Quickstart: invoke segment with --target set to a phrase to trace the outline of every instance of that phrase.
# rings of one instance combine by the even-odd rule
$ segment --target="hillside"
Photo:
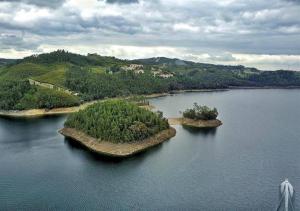
[[[59,50],[50,53],[35,55],[18,60],[0,67],[0,82],[3,86],[7,86],[1,81],[15,81],[9,85],[15,84],[32,79],[39,82],[50,84],[49,89],[67,90],[66,94],[73,92],[78,94],[81,99],[86,101],[110,97],[159,93],[185,89],[208,89],[235,87],[255,87],[272,86],[281,87],[300,86],[300,73],[293,71],[261,71],[255,68],[250,68],[239,65],[240,66],[214,65],[161,57],[135,60],[123,60],[112,57],[102,56],[95,54],[88,54],[87,56],[71,53],[63,50]],[[4,90],[14,90],[15,87],[3,87]],[[9,109],[6,105],[5,109]]]

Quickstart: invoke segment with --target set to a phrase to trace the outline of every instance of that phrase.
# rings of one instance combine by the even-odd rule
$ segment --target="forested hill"
[[[64,63],[70,63],[76,65],[82,66],[91,65],[103,66],[119,64],[123,64],[125,62],[121,60],[114,57],[101,56],[96,54],[89,54],[86,56],[73,53],[65,51],[66,50],[58,50],[53,52],[44,54],[37,55],[33,55],[20,60],[19,59],[17,63],[28,63],[43,64]]]
[[[178,68],[185,69],[198,68],[203,70],[208,69],[218,69],[226,71],[243,71],[259,72],[259,70],[255,68],[251,68],[245,67],[241,65],[231,66],[233,65],[219,65],[204,63],[200,63],[189,61],[187,61],[175,58],[157,57],[152,57],[154,58],[140,59],[132,60],[131,62],[142,64],[151,65],[168,66],[172,68],[176,67]]]
[[[168,92],[175,90],[188,89],[208,89],[249,86],[251,87],[274,86],[279,87],[300,86],[300,73],[292,71],[262,71],[252,68],[240,66],[212,65],[162,57],[136,60],[124,60],[113,57],[101,56],[97,54],[79,55],[62,50],[58,50],[50,53],[35,55],[14,61],[7,60],[0,60],[0,109],[22,109],[40,107],[52,108],[53,107],[75,105],[80,101],[99,99],[110,97],[134,95]],[[42,83],[48,84],[42,88],[35,85],[29,85],[29,79]],[[48,97],[44,98],[46,92]]]

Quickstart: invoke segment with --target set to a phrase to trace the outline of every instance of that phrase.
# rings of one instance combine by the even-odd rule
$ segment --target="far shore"
[[[17,110],[7,110],[9,111],[0,110],[0,117],[24,118],[50,116],[68,114],[77,112],[80,110],[84,109],[90,105],[94,104],[95,103],[105,101],[111,99],[123,99],[119,97],[115,97],[117,98],[106,98],[104,99],[87,102],[84,103],[78,106],[71,107],[67,107],[48,109],[39,109]],[[219,91],[221,90],[206,89],[202,89],[200,90],[184,90],[176,91],[172,93],[156,93],[147,95],[143,95],[144,97],[149,99],[167,96],[177,93],[192,92],[202,92],[215,91]],[[150,105],[143,105],[139,107],[141,107],[150,110],[154,109],[154,106]],[[129,97],[124,98],[125,99]]]
[[[10,117],[14,118],[31,117],[38,117],[45,116],[60,115],[73,113],[77,112],[82,109],[83,109],[92,104],[110,99],[121,99],[119,98],[106,98],[104,99],[87,102],[84,103],[78,106],[70,107],[59,108],[47,109],[40,109],[18,110],[7,110],[9,111],[0,110],[0,117]],[[183,90],[178,90],[170,91],[170,93],[156,93],[152,94],[146,95],[143,96],[149,99],[161,97],[168,96],[175,94],[185,93],[192,92],[209,92],[226,91],[240,89],[299,89],[300,87],[299,86],[279,87],[274,86],[256,87],[236,87],[230,86],[232,87],[221,89],[205,89]],[[149,105],[150,106],[144,105],[146,106],[140,106],[150,110],[154,108],[153,106]]]
[[[63,135],[79,143],[87,148],[92,151],[100,154],[112,157],[127,157],[138,153],[160,144],[170,139],[176,135],[176,130],[171,127],[163,131],[142,141],[138,141],[130,143],[115,143],[107,141],[101,140],[101,141],[73,128],[64,128],[58,131]]]

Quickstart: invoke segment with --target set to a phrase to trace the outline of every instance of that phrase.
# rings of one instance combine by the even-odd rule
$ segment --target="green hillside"
[[[78,97],[67,94],[61,91],[34,86],[31,86],[27,80],[19,80],[15,81],[5,80],[0,80],[0,110],[20,110],[38,108],[44,108],[49,109],[59,107],[66,107],[79,105],[80,102]]]
[[[1,72],[0,71],[0,76],[1,78],[10,79],[24,79],[36,76],[39,76],[48,73],[50,70],[46,67],[42,65],[31,63],[23,62],[25,63],[21,63],[3,68]]]
[[[47,73],[37,76],[31,78],[35,80],[37,81],[52,84],[56,85],[60,87],[64,87],[65,85],[66,76],[66,72],[71,66],[70,64],[66,64],[62,63],[64,64],[58,64],[52,65],[49,67],[49,71]]]
[[[50,95],[55,95],[58,87],[78,93],[81,99],[86,101],[111,97],[159,93],[185,89],[212,89],[236,87],[257,87],[270,86],[281,87],[300,86],[300,72],[282,70],[276,71],[261,71],[255,68],[244,67],[240,65],[236,66],[218,65],[199,63],[177,59],[171,59],[162,57],[134,60],[123,60],[112,57],[101,56],[97,54],[89,54],[86,56],[72,53],[62,50],[54,51],[54,52],[31,56],[0,67],[0,85],[9,92],[9,86],[2,81],[12,80],[22,83],[32,79],[36,81],[54,85],[54,90],[42,90]],[[53,103],[52,106],[67,106],[62,103]],[[1,91],[0,95],[4,93],[0,98],[5,99],[5,93]],[[16,108],[12,105],[1,108],[9,109],[10,107]],[[69,94],[67,91],[59,90],[65,94]],[[66,96],[61,96],[61,102]],[[47,107],[45,104],[37,107]],[[37,93],[40,88],[35,88]],[[18,101],[23,96],[18,96]],[[55,98],[57,102],[60,98]]]

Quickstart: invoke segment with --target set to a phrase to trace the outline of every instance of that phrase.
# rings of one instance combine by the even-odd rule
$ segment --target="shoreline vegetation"
[[[90,106],[85,109],[71,115],[67,119],[64,124],[64,128],[60,129],[58,132],[67,138],[79,143],[91,151],[103,155],[114,157],[127,157],[139,153],[170,139],[176,135],[176,130],[170,125],[176,125],[180,124],[184,126],[202,128],[215,128],[223,124],[217,119],[218,113],[216,108],[211,109],[206,106],[200,106],[194,102],[194,107],[183,112],[183,117],[179,118],[171,118],[167,119],[163,117],[163,113],[159,111],[153,112],[148,109],[142,108],[135,103],[123,100],[115,99],[97,103]]]
[[[103,102],[108,100],[117,99],[128,99],[126,98],[108,98],[104,99],[96,100],[92,101],[83,103],[79,106],[67,107],[48,109],[39,109],[17,110],[0,110],[0,117],[16,117],[14,118],[23,117],[39,117],[43,116],[60,115],[74,113],[98,102]],[[216,90],[210,89],[203,89],[199,90],[182,90],[171,93],[157,93],[146,95],[142,95],[147,99],[156,98],[160,97],[169,96],[173,94],[177,94],[187,92],[203,92],[224,91],[228,91],[225,89],[220,89]],[[154,109],[154,106],[150,105],[142,105],[139,107],[145,108],[149,110]]]
[[[58,131],[59,133],[80,143],[92,151],[105,155],[116,157],[126,157],[137,153],[159,144],[175,136],[176,130],[170,126],[166,118],[164,118],[161,112],[156,112],[156,113],[140,107],[134,103],[122,100],[110,100],[103,102],[97,103],[69,116],[64,124],[64,128]]]
[[[68,114],[77,112],[97,102],[101,102],[113,99],[127,99],[125,98],[107,98],[105,99],[95,100],[93,101],[85,102],[78,106],[69,107],[65,107],[49,109],[38,109],[16,110],[0,110],[0,117],[23,118],[30,118],[47,116],[51,116]],[[296,89],[300,89],[300,86],[279,87],[273,86],[267,86],[263,87],[232,87],[221,89],[200,89],[178,90],[172,91],[168,93],[157,93],[146,95],[141,95],[147,99],[162,97],[168,96],[172,96],[173,94],[177,94],[193,92],[212,92],[225,91],[241,89]],[[151,110],[155,108],[154,106],[150,105],[143,105],[139,107],[145,108]],[[179,120],[174,120],[178,118],[172,118],[171,122],[178,124]]]
[[[217,119],[218,114],[219,114],[216,108],[210,108],[207,106],[203,105],[203,106],[196,104],[198,103],[193,103],[193,108],[189,108],[182,112],[182,117],[180,118],[171,118],[168,120],[170,125],[179,124],[185,126],[199,128],[214,128],[218,127],[223,124],[222,123],[221,121]]]
[[[31,56],[16,60],[12,63],[0,65],[0,116],[15,117],[30,117],[65,114],[77,112],[90,103],[110,99],[124,99],[136,96],[148,95],[149,98],[188,92],[203,92],[222,91],[232,89],[243,89],[300,88],[300,72],[284,70],[270,71],[262,71],[258,69],[239,65],[235,66],[207,64],[163,57],[131,60],[126,60],[94,54],[81,55],[62,50],[52,52]]]

